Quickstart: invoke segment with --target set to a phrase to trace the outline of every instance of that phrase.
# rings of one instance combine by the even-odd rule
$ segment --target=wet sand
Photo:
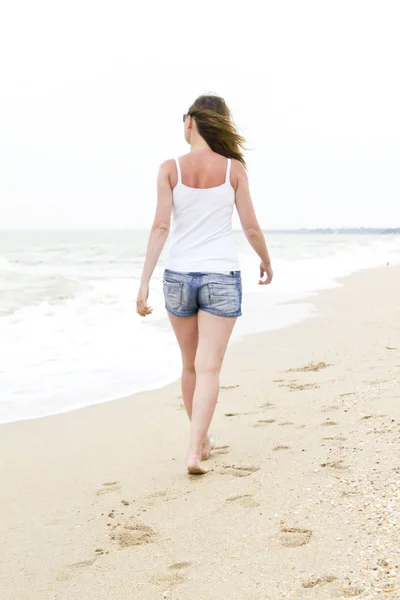
[[[205,477],[189,476],[184,469],[189,428],[177,384],[103,405],[43,419],[0,426],[1,486],[0,509],[0,542],[1,600],[222,600],[368,598],[398,598],[400,594],[399,566],[400,503],[400,266],[361,272],[344,280],[341,288],[320,293],[315,299],[319,316],[283,330],[253,335],[230,347],[222,376],[220,397],[212,429],[218,443],[207,464],[211,470]]]

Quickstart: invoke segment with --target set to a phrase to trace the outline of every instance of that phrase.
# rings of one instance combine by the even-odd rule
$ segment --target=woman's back
[[[168,257],[166,262],[167,268],[174,271],[189,272],[224,272],[235,271],[239,269],[237,252],[232,237],[232,214],[235,201],[235,192],[230,181],[231,160],[212,152],[201,152],[190,154],[176,160],[176,181],[170,181],[173,186],[172,229]]]
[[[221,185],[225,183],[227,167],[227,158],[214,152],[209,151],[201,151],[191,152],[179,158],[179,164],[182,176],[182,183],[186,186],[197,189],[209,189]],[[178,176],[175,181],[171,182],[174,188],[178,180]]]
[[[166,161],[160,167],[157,188],[157,208],[149,240],[137,303],[137,311],[142,316],[149,316],[153,310],[147,305],[150,279],[170,230],[172,216],[170,247],[163,282],[165,305],[182,353],[182,396],[191,424],[190,442],[187,457],[187,471],[192,474],[203,474],[207,472],[200,462],[209,457],[213,444],[208,431],[218,398],[220,370],[229,339],[237,318],[241,315],[242,287],[237,254],[232,238],[232,211],[236,204],[242,227],[250,243],[260,258],[260,284],[270,283],[272,275],[268,250],[251,201],[243,152],[245,140],[238,132],[225,101],[217,96],[200,96],[183,116],[184,136],[191,149],[190,153],[178,159]],[[233,173],[231,185],[231,169],[233,165]]]

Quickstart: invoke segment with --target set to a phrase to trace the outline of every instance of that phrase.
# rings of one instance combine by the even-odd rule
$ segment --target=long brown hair
[[[245,144],[245,139],[239,134],[228,107],[223,98],[213,95],[204,95],[197,98],[189,109],[187,114],[195,119],[198,131],[213,151],[226,157],[235,159],[241,162],[245,168],[246,166],[243,151]]]

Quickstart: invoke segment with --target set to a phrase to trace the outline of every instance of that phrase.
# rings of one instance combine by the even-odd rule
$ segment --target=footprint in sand
[[[351,586],[344,588],[342,593],[345,598],[349,598],[358,596],[362,594],[364,590],[363,588],[359,588]]]
[[[320,362],[312,362],[302,367],[296,368],[292,368],[285,371],[289,373],[294,372],[317,372],[323,369],[333,366],[322,361]]]
[[[146,512],[150,509],[149,508],[153,507],[157,500],[161,498],[166,498],[168,494],[168,490],[161,490],[148,495],[144,496],[138,500],[137,508],[138,514]],[[165,500],[166,502],[176,498],[170,497]],[[136,501],[131,501],[134,502]]]
[[[284,422],[279,423],[280,426],[293,425],[293,422],[286,421],[282,421]]]
[[[321,412],[325,413],[328,412],[332,412],[337,410],[341,407],[338,405],[331,405],[322,409]]]
[[[271,449],[274,451],[277,451],[290,449],[290,447],[285,445],[278,445]]]
[[[388,429],[382,428],[375,428],[374,426],[374,429],[369,431],[367,431],[367,435],[373,434],[378,435],[380,435],[388,433]]]
[[[304,384],[292,382],[293,383],[285,384],[280,384],[280,387],[285,387],[290,389],[290,391],[302,391],[310,389],[315,389],[320,387],[320,386],[314,383],[304,383]]]
[[[370,414],[368,415],[362,416],[360,420],[366,420],[378,418],[386,416],[387,415],[375,414]]]
[[[305,588],[312,588],[326,585],[327,584],[331,583],[337,580],[337,577],[327,575],[329,576],[313,577],[302,583],[302,587]]]
[[[192,564],[191,562],[178,562],[173,564],[168,567],[171,570],[181,570],[189,567],[193,565]]]
[[[274,419],[268,419],[266,420],[260,420],[256,422],[258,423],[253,424],[253,427],[262,427],[269,424],[275,423],[277,421]]]
[[[95,558],[82,561],[69,565],[69,568],[74,569],[78,569],[93,565],[97,558],[96,556]]]
[[[293,527],[288,527],[282,524],[280,528],[281,532],[280,541],[283,546],[288,547],[299,547],[305,545],[309,542],[312,535],[312,530]]]
[[[163,491],[156,492],[147,496],[148,499],[154,499],[166,496],[168,492],[167,490],[163,490]]]
[[[323,463],[321,463],[321,467],[327,467],[338,470],[345,470],[349,468],[342,460],[334,460]]]
[[[222,455],[226,454],[230,452],[230,446],[228,445],[222,445],[220,446],[215,446],[213,450],[212,449],[212,454],[221,455]]]
[[[258,507],[259,505],[254,499],[252,494],[245,494],[243,495],[239,495],[227,498],[226,501],[230,503],[250,508],[251,507]]]
[[[340,441],[346,441],[347,439],[346,437],[340,436],[327,436],[329,437],[325,437],[321,438],[324,440],[328,440],[335,441],[333,440]]]
[[[143,545],[153,542],[157,534],[151,527],[139,523],[134,525],[118,525],[113,528],[113,532],[110,534],[111,540],[117,542],[121,548],[126,548],[134,546]]]
[[[66,581],[70,579],[78,572],[84,569],[93,565],[97,559],[100,554],[97,550],[94,558],[78,562],[67,566],[65,570],[58,575],[56,579],[59,581]],[[101,554],[105,553],[101,550]]]
[[[120,490],[120,487],[119,482],[115,481],[113,482],[109,482],[103,483],[103,484],[102,488],[97,491],[96,494],[98,496],[118,491]]]
[[[251,414],[253,413],[249,413],[245,412],[247,413],[225,413],[225,417],[229,417],[246,416]]]
[[[268,401],[266,402],[261,405],[260,404],[260,408],[264,409],[268,409],[274,407],[274,404]]]
[[[223,390],[228,390],[237,388],[240,386],[237,384],[235,385],[228,385],[220,386],[220,389]]]
[[[238,477],[247,477],[259,470],[259,468],[251,466],[224,465],[223,468],[224,470],[219,473],[224,475],[228,474]]]
[[[320,424],[323,426],[334,426],[338,424],[339,423],[329,420],[326,421]]]
[[[349,392],[347,393],[343,393],[338,396],[340,397],[344,397],[348,396],[355,395],[355,392]]]
[[[382,383],[386,383],[386,380],[384,379],[375,379],[370,381],[366,380],[362,383],[365,383],[372,386],[378,385]]]
[[[150,579],[150,583],[154,585],[162,585],[163,587],[167,586],[172,588],[173,587],[179,585],[183,583],[185,579],[181,573],[177,572],[174,572],[169,574],[161,576],[155,576]]]
[[[350,490],[343,490],[341,493],[341,495],[345,497],[348,496],[355,496],[360,495],[360,492],[356,490],[352,489],[348,489]]]

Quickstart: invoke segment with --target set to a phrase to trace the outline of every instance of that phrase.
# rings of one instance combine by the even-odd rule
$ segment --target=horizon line
[[[321,232],[360,231],[396,231],[400,232],[400,225],[398,226],[376,226],[372,227],[364,226],[342,226],[336,227],[332,226],[310,227],[290,227],[268,228],[261,227],[262,231],[267,232],[299,232],[303,231],[310,232],[314,231]],[[1,227],[0,225],[0,232],[25,231],[33,232],[38,231],[111,231],[139,231],[148,232],[151,227],[63,227]],[[232,232],[242,232],[241,228],[233,228]]]

